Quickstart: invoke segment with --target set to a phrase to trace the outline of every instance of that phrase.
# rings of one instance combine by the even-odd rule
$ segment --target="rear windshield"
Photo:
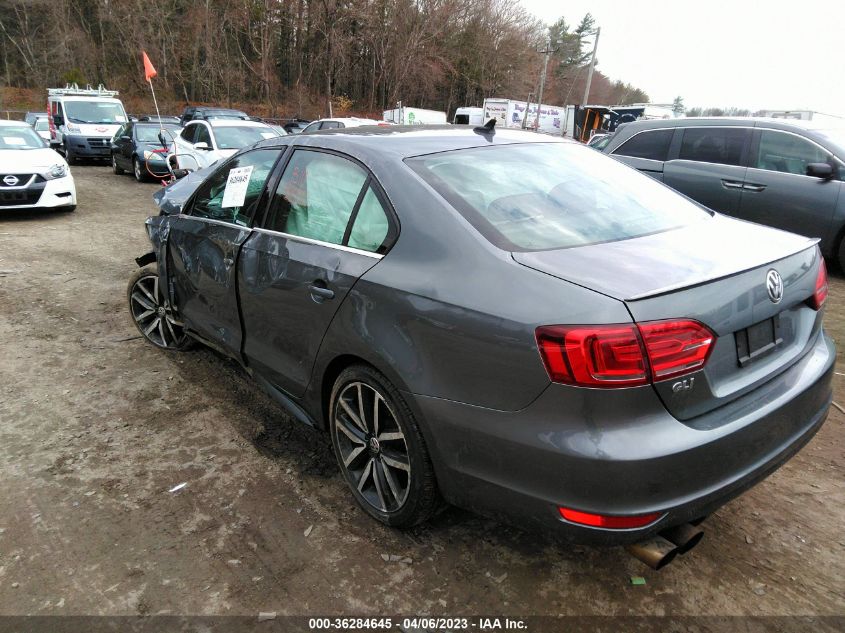
[[[407,159],[407,164],[450,203],[491,242],[508,251],[527,251],[557,249],[632,238],[681,227],[710,217],[706,211],[647,176],[589,148],[571,143],[532,143],[459,150]]]

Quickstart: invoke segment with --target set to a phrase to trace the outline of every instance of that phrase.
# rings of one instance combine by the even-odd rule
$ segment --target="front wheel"
[[[112,154],[111,160],[112,162],[112,170],[115,175],[123,175],[124,171],[118,164],[117,159],[115,154]]]
[[[133,162],[133,171],[136,181],[140,182],[144,182],[146,179],[146,175],[144,171],[146,167],[141,165],[141,162],[135,157],[132,162]]]
[[[150,266],[141,269],[133,275],[128,286],[127,293],[130,311],[134,324],[145,339],[157,347],[172,351],[181,351],[191,347],[193,340],[185,333],[183,323],[165,306],[157,268]]]
[[[65,141],[64,147],[65,161],[70,165],[76,164],[77,160],[76,156]]]
[[[330,401],[330,426],[332,443],[339,466],[357,502],[368,514],[382,523],[396,527],[410,527],[426,521],[435,513],[441,502],[432,464],[423,436],[411,411],[396,388],[380,373],[368,366],[356,365],[345,369],[335,382]]]

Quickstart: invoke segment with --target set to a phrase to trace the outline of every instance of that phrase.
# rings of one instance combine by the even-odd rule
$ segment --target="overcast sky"
[[[709,0],[705,2],[676,1],[639,3],[602,0],[521,0],[524,7],[549,24],[563,15],[569,24],[576,25],[586,12],[591,12],[601,30],[596,67],[612,79],[620,79],[646,91],[654,103],[671,103],[676,96],[682,96],[687,107],[736,107],[752,109],[807,109],[845,116],[845,52],[845,2],[838,0],[824,2],[775,0],[768,2]]]

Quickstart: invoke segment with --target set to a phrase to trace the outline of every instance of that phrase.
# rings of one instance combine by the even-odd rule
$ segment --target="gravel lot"
[[[135,269],[133,258],[148,249],[142,220],[155,209],[150,197],[158,186],[112,175],[107,166],[74,166],[80,206],[71,214],[0,212],[0,585],[0,614],[258,614],[370,614],[785,615],[845,615],[845,415],[834,408],[824,428],[798,456],[767,480],[708,519],[703,544],[660,572],[653,572],[618,548],[571,547],[451,508],[428,525],[403,533],[378,525],[357,509],[336,469],[327,439],[290,419],[231,362],[206,349],[170,356],[140,341],[125,304],[125,283]],[[827,311],[827,327],[837,339],[845,341],[845,279],[835,276]],[[835,401],[845,404],[845,375],[835,376]],[[631,575],[645,576],[646,586],[631,586]]]

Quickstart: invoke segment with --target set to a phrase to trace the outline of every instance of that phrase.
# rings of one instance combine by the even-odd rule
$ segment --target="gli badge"
[[[776,304],[782,300],[783,296],[783,282],[780,274],[775,269],[770,269],[766,276],[766,288],[769,299]]]

